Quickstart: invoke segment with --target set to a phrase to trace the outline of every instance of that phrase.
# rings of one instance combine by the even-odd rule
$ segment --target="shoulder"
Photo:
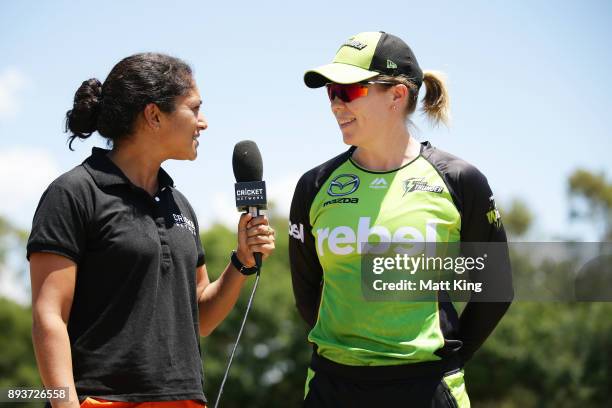
[[[63,194],[76,198],[80,201],[85,201],[90,194],[93,181],[91,177],[82,164],[81,164],[62,174],[50,183],[45,192],[45,194],[53,193],[54,195]]]
[[[485,187],[488,189],[488,182],[486,176],[475,166],[465,160],[445,151],[433,146],[428,142],[424,142],[423,147],[422,156],[440,173],[454,191],[458,194],[465,192],[471,192],[475,190],[479,190]]]
[[[167,187],[170,188],[172,193],[175,198],[186,204],[190,206],[190,204],[188,200],[184,194],[179,190],[175,187],[171,186]]]
[[[51,182],[42,194],[35,212],[32,225],[32,236],[38,236],[48,234],[55,236],[67,236],[73,231],[86,224],[94,214],[94,202],[92,190],[93,182],[85,169],[80,165],[61,175]]]
[[[315,167],[311,169],[302,175],[298,182],[296,189],[318,191],[333,172],[337,168],[349,159],[355,147],[351,147],[350,149]]]

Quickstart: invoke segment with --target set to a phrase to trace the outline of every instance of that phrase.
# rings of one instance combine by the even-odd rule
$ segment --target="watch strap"
[[[247,267],[239,260],[237,256],[237,253],[234,249],[231,254],[230,260],[233,266],[242,274],[247,276],[250,275],[254,274],[258,271],[258,267],[256,266],[251,267]]]

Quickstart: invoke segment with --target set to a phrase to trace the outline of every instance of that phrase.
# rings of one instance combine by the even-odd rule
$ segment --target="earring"
[[[392,110],[395,111],[396,109],[396,105],[392,105]]]

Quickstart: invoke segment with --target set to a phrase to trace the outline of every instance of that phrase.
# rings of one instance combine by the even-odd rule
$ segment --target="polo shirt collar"
[[[92,153],[82,164],[90,174],[99,188],[117,185],[132,185],[132,183],[107,155],[111,151],[93,146]],[[164,169],[160,167],[158,175],[159,190],[169,186],[174,187],[173,180]]]

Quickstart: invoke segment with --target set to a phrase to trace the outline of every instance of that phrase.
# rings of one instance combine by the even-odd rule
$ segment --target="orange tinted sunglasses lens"
[[[337,97],[346,103],[350,102],[356,99],[368,95],[368,89],[366,85],[357,83],[351,84],[342,84],[330,83],[326,85],[329,99],[332,101]]]

